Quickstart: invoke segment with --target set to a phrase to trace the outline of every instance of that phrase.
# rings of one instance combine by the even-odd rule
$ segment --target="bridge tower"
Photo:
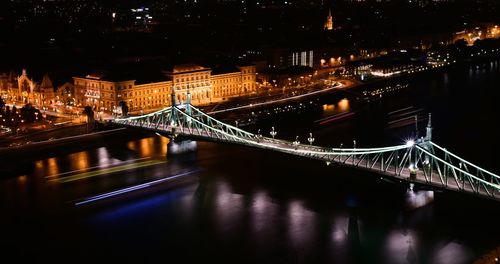
[[[429,113],[428,122],[426,129],[426,134],[425,141],[431,141],[432,139],[432,130],[431,117],[431,113]]]
[[[176,123],[177,119],[177,112],[173,110],[175,109],[177,104],[176,103],[175,86],[172,86],[171,97],[171,106],[172,110],[171,114],[171,118],[170,122],[172,126]]]
[[[187,98],[185,106],[186,110],[186,113],[190,116],[192,115],[191,102],[191,96],[189,84],[187,86]]]
[[[167,156],[170,156],[182,154],[195,152],[197,148],[197,142],[188,139],[182,138],[177,137],[175,131],[175,126],[177,122],[178,118],[178,111],[182,111],[178,107],[176,100],[175,92],[175,88],[173,85],[172,88],[171,99],[172,103],[171,120],[172,132],[172,136],[169,136],[170,142],[169,140],[168,147]],[[191,96],[188,85],[187,97],[186,103],[179,106],[185,108],[186,112],[190,117],[192,113],[191,104]]]
[[[429,113],[428,119],[428,123],[426,129],[426,135],[423,143],[426,143],[423,145],[424,149],[425,149],[431,153],[434,153],[434,150],[430,142],[431,142],[432,138],[432,130],[431,113]],[[422,168],[429,171],[429,174],[432,170],[432,162],[431,157],[427,154],[425,154],[424,159],[424,164],[425,168]]]
[[[171,95],[171,105],[172,107],[176,106],[176,102],[175,91],[175,86],[172,86]]]

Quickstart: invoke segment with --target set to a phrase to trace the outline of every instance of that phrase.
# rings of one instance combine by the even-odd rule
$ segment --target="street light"
[[[300,142],[298,138],[300,137],[298,136],[296,136],[296,139],[293,143],[293,144],[297,150],[298,146],[299,144],[300,146]]]
[[[277,130],[276,132],[273,126],[272,129],[270,133],[270,134],[272,137],[274,139],[277,133]]]
[[[259,142],[262,137],[263,137],[261,133],[261,129],[258,129],[257,136],[257,141]]]
[[[315,138],[313,138],[312,133],[309,133],[309,138],[307,139],[310,145],[312,145],[312,144],[315,140]]]

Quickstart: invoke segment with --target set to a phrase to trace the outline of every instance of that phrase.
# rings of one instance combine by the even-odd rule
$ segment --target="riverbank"
[[[397,74],[389,77],[379,78],[375,78],[368,81],[362,81],[355,79],[351,79],[337,80],[343,85],[340,87],[332,87],[328,88],[281,98],[269,98],[265,101],[262,101],[262,98],[258,98],[254,101],[248,100],[233,107],[226,107],[235,102],[229,102],[217,105],[216,109],[212,106],[201,107],[201,108],[209,114],[219,115],[230,112],[251,111],[260,110],[264,108],[286,104],[286,103],[297,102],[316,99],[326,94],[332,94],[341,91],[348,91],[354,93],[358,93],[358,96],[363,97],[363,91],[369,91],[377,88],[377,86],[406,79],[410,80],[424,76],[429,74],[433,74],[449,70],[455,67],[461,67],[479,63],[486,62],[500,58],[500,52],[496,53],[473,57],[446,63],[440,66],[435,67],[428,65],[429,69],[418,70],[408,73]]]

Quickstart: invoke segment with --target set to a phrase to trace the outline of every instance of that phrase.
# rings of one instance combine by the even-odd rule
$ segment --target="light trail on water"
[[[152,157],[143,157],[145,158],[141,158],[129,160],[121,162],[114,164],[105,164],[103,165],[90,167],[76,170],[66,172],[53,175],[45,176],[45,178],[49,179],[74,173],[88,170],[92,169],[101,168],[107,168],[112,165],[116,165],[133,162],[148,159]]]
[[[183,173],[178,174],[173,176],[167,177],[149,182],[125,188],[110,192],[90,197],[86,198],[82,201],[74,203],[75,206],[78,206],[101,200],[123,194],[157,185],[164,182],[183,177],[199,171],[200,170],[192,170],[194,171],[190,171]]]
[[[147,161],[136,163],[123,165],[110,168],[107,168],[89,172],[81,173],[66,177],[59,179],[53,179],[48,181],[51,182],[57,181],[60,183],[66,183],[84,179],[112,173],[120,172],[129,170],[134,169],[146,167],[167,163],[167,161],[163,161],[151,160],[152,161]]]

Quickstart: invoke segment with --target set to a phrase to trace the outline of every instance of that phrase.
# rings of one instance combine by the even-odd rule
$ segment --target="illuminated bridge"
[[[293,142],[275,139],[276,131],[269,132],[272,137],[265,137],[260,134],[254,134],[222,122],[206,114],[190,104],[190,94],[188,93],[187,103],[183,104],[175,104],[175,97],[172,98],[173,106],[146,115],[115,119],[110,122],[130,127],[136,127],[164,134],[172,138],[177,137],[213,141],[236,144],[282,152],[324,161],[327,165],[334,163],[365,169],[406,182],[419,184],[451,190],[465,192],[493,199],[500,201],[500,176],[486,170],[465,160],[443,148],[432,141],[432,131],[430,114],[425,137],[408,141],[404,145],[376,148],[337,148],[322,147],[313,145],[314,139],[311,135],[308,139],[309,144],[302,144],[297,140]]]

